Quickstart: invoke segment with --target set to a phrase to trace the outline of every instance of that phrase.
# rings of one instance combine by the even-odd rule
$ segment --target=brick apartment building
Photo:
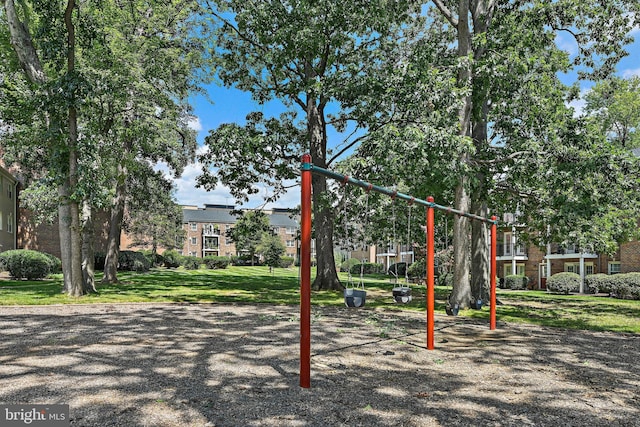
[[[227,236],[227,232],[233,227],[237,220],[236,216],[232,214],[236,206],[206,204],[204,208],[199,208],[195,206],[183,206],[183,227],[186,233],[182,254],[200,257],[211,256],[227,256],[238,255],[235,245]],[[295,258],[297,256],[298,242],[297,237],[298,223],[297,219],[292,219],[290,209],[275,209],[265,210],[271,227],[274,233],[279,236],[286,249],[286,256]]]
[[[546,278],[560,272],[571,272],[580,274],[583,279],[587,275],[600,273],[609,274],[636,272],[640,272],[640,241],[633,241],[622,243],[614,256],[591,253],[583,251],[575,245],[565,245],[549,244],[542,250],[534,245],[525,246],[518,241],[517,227],[514,226],[498,231],[497,266],[497,271],[499,279],[514,274],[527,276],[530,280],[530,285],[537,289],[546,289]]]
[[[10,172],[0,165],[0,252],[17,248],[17,231],[18,209],[18,194],[17,196],[19,182]]]

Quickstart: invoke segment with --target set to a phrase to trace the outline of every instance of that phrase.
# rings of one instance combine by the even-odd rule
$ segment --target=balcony
[[[508,241],[497,241],[497,261],[512,260],[521,260],[523,261],[528,260],[528,253],[527,248],[521,245],[513,245],[512,242],[507,240]]]

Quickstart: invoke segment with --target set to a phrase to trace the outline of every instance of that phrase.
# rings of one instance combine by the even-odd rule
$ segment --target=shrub
[[[384,271],[384,267],[382,264],[372,263],[364,262],[366,263],[360,263],[352,266],[350,271],[352,275],[358,275],[362,272],[364,274],[379,274]]]
[[[399,262],[391,265],[390,266],[387,271],[389,275],[391,275],[397,277],[404,277],[406,273],[407,267],[407,263],[405,262]]]
[[[612,282],[610,295],[621,299],[632,298],[636,299],[640,298],[640,273],[627,273],[625,274],[618,274],[611,276]]]
[[[438,287],[439,286],[443,286],[452,287],[453,285],[453,277],[454,277],[453,273],[443,273],[439,275],[438,275],[436,279]]]
[[[176,268],[180,266],[181,265],[181,261],[182,255],[180,255],[177,251],[173,250],[168,250],[163,253],[164,266],[167,268]]]
[[[18,250],[11,250],[0,253],[0,264],[8,271],[12,278],[34,280],[44,278],[50,274],[55,264],[48,255],[37,251],[20,249]]]
[[[57,257],[51,254],[47,253],[42,253],[48,258],[50,265],[50,273],[58,273],[62,272],[62,264],[61,260]]]
[[[290,268],[294,263],[294,258],[292,257],[285,256],[281,256],[280,259],[279,267],[282,268]]]
[[[223,269],[227,268],[230,263],[230,259],[228,257],[218,256],[210,256],[203,258],[203,262],[208,269]]]
[[[362,264],[360,260],[356,258],[349,258],[342,263],[340,267],[340,271],[343,272],[347,272],[351,270],[353,266]]]
[[[186,270],[198,270],[201,264],[201,259],[197,257],[193,256],[183,256],[182,259],[182,264]]]
[[[579,291],[580,285],[580,277],[578,274],[569,272],[562,272],[553,275],[547,279],[547,289],[551,292],[567,294],[571,292],[575,292]]]
[[[150,267],[150,263],[143,253],[134,251],[124,250],[126,251],[120,251],[118,258],[118,271],[134,271],[141,272],[148,271]]]
[[[603,292],[606,293],[610,293],[613,281],[613,276],[605,274],[592,274],[585,277],[585,285],[589,293],[594,293],[594,294]]]
[[[426,260],[419,260],[409,265],[408,270],[408,277],[422,279],[426,277]]]
[[[508,289],[517,290],[521,290],[526,289],[530,279],[526,276],[520,275],[509,275],[505,277],[504,284],[504,288]]]

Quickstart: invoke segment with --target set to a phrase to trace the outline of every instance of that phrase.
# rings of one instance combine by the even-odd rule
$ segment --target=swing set
[[[408,201],[409,205],[418,204],[427,207],[426,220],[426,233],[427,241],[426,272],[427,349],[431,350],[435,349],[434,340],[435,273],[434,268],[435,249],[434,238],[434,210],[438,209],[447,213],[468,218],[490,224],[491,228],[490,295],[490,330],[496,330],[496,282],[497,226],[497,219],[494,215],[490,219],[434,203],[433,197],[428,197],[426,201],[383,187],[378,186],[313,165],[309,154],[304,154],[302,158],[301,173],[301,235],[300,260],[300,386],[304,388],[310,388],[310,370],[311,352],[310,343],[311,333],[310,329],[311,321],[311,240],[312,218],[311,214],[312,174],[315,173],[341,182],[345,185],[350,184],[364,189],[368,192],[373,191],[389,196],[394,200],[397,198]],[[349,306],[346,289],[345,291],[345,302]],[[355,302],[364,304],[364,299]],[[359,296],[364,298],[363,293]]]

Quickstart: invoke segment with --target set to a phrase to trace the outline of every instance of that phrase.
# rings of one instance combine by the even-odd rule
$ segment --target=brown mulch
[[[513,426],[640,426],[640,335],[574,331],[498,322],[498,330],[490,331],[487,324],[473,320],[436,315],[436,350],[426,350],[425,313],[314,307],[312,323],[312,388],[299,388],[299,316],[297,307],[256,305],[113,304],[28,307],[0,307],[0,403],[45,404],[70,404],[71,426]]]

